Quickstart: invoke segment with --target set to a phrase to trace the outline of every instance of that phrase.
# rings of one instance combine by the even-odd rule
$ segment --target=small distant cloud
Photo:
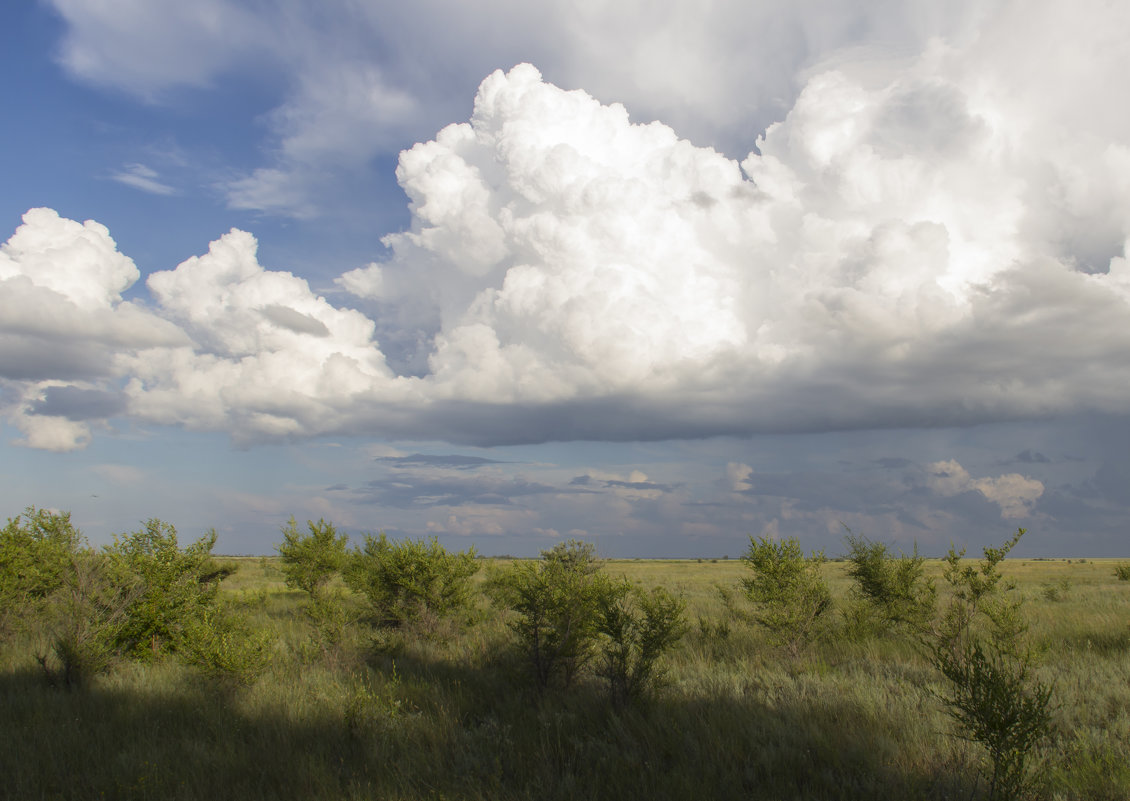
[[[111,179],[123,184],[148,193],[166,196],[177,194],[177,190],[171,186],[158,180],[160,175],[151,168],[139,163],[127,164],[122,170],[111,174]]]
[[[1037,500],[1044,494],[1043,482],[1014,473],[994,477],[974,478],[955,459],[932,463],[928,467],[927,484],[931,490],[945,497],[951,497],[965,492],[976,491],[1000,507],[1002,518],[1019,518],[1028,516]]]
[[[375,461],[386,463],[398,468],[425,467],[433,467],[466,470],[480,467],[491,464],[505,464],[506,462],[481,457],[453,454],[439,455],[429,455],[417,453],[404,456],[389,456],[377,457]]]
[[[674,491],[673,485],[657,483],[650,480],[647,475],[637,470],[633,470],[626,478],[612,473],[603,473],[599,471],[591,471],[585,474],[576,476],[570,480],[569,485],[575,487],[600,488],[632,493],[642,493],[646,497],[655,497],[662,493]]]
[[[334,280],[335,284],[356,297],[379,299],[384,294],[385,280],[382,266],[375,263],[370,263],[365,267],[352,270],[345,273]]]
[[[734,492],[740,492],[752,489],[752,482],[749,480],[754,471],[752,467],[744,463],[731,462],[726,465],[726,476],[730,489]]]
[[[220,186],[226,195],[228,207],[232,209],[254,211],[290,217],[301,220],[310,220],[319,216],[319,210],[308,198],[302,177],[279,169],[259,168],[248,174]]]
[[[140,483],[145,478],[145,473],[134,466],[108,463],[96,465],[91,468],[92,472],[103,479],[115,484],[124,485],[131,485]]]
[[[1051,463],[1051,459],[1039,452],[1027,449],[1015,455],[1014,461],[1027,464],[1047,464]]]

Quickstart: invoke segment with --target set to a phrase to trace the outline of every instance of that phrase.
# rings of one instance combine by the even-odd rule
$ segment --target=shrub
[[[1020,598],[1012,594],[1016,587],[1005,582],[998,566],[1026,531],[1022,529],[1000,548],[985,547],[983,559],[975,566],[960,564],[964,551],[949,550],[944,576],[953,588],[953,597],[937,631],[933,651],[935,664],[948,681],[948,690],[941,696],[949,713],[961,728],[961,736],[984,746],[988,759],[989,800],[1021,798],[1035,782],[1030,769],[1036,747],[1051,734],[1051,689],[1031,676],[1032,658],[1024,642],[1025,624],[1020,613]]]
[[[999,548],[985,547],[983,559],[976,565],[962,565],[965,549],[958,551],[952,546],[946,556],[943,577],[952,587],[952,597],[936,632],[940,646],[957,648],[965,644],[973,636],[988,636],[998,649],[1017,656],[1027,626],[1020,613],[1021,601],[1015,590],[1015,584],[1005,581],[999,566],[1026,531],[1020,528],[1017,534]]]
[[[1121,563],[1115,566],[1115,575],[1119,580],[1130,581],[1130,563]]]
[[[282,561],[282,569],[287,587],[301,589],[314,598],[320,594],[323,589],[343,568],[347,559],[346,546],[348,538],[346,534],[338,535],[334,526],[321,519],[316,523],[307,520],[309,534],[303,535],[298,529],[295,519],[291,517],[287,525],[283,528],[284,542],[277,547]]]
[[[821,566],[827,560],[822,552],[816,551],[806,558],[796,538],[777,542],[765,538],[757,539],[750,537],[750,549],[742,557],[754,575],[740,581],[748,598],[756,604],[755,620],[766,628],[775,642],[795,656],[803,645],[817,635],[824,616],[831,607],[831,594],[821,574]]]
[[[1070,591],[1072,586],[1070,580],[1065,577],[1055,582],[1049,582],[1041,584],[1041,594],[1044,599],[1050,602],[1057,602],[1062,601],[1066,598]]]
[[[27,619],[32,616],[28,606],[40,603],[63,585],[73,557],[83,546],[83,537],[71,524],[69,513],[59,513],[28,507],[22,515],[10,519],[0,533],[0,629],[5,620],[16,622]]]
[[[536,687],[540,693],[559,680],[564,687],[570,686],[583,667],[591,660],[598,634],[599,612],[602,600],[610,590],[610,583],[599,571],[600,565],[591,544],[569,539],[544,552],[540,560],[515,562],[506,570],[493,577],[488,584],[488,591],[495,603],[516,613],[509,625],[518,637],[529,664]]]
[[[115,654],[115,646],[131,605],[137,596],[138,586],[115,575],[105,555],[89,550],[80,550],[69,556],[60,576],[60,585],[45,599],[36,616],[37,635],[41,642],[37,649],[36,658],[50,684],[72,689],[85,685],[91,677],[108,669]]]
[[[347,608],[342,592],[337,587],[309,598],[303,610],[313,629],[311,636],[310,643],[314,650],[327,665],[337,667],[343,656],[342,646],[346,639],[347,631],[354,619]]]
[[[658,587],[647,593],[623,579],[598,596],[598,629],[605,639],[601,652],[597,674],[606,680],[612,702],[619,707],[637,700],[662,683],[664,675],[658,664],[659,659],[681,639],[687,628],[683,617],[685,601]]]
[[[116,580],[123,584],[137,583],[138,587],[136,595],[126,611],[126,618],[118,636],[118,646],[135,658],[152,658],[161,654],[163,649],[175,651],[181,646],[186,622],[199,617],[214,604],[220,580],[230,573],[230,568],[217,566],[210,555],[217,536],[214,530],[183,550],[179,549],[175,527],[156,519],[151,519],[137,532],[115,538],[114,544],[106,549],[106,554],[118,575]]]
[[[473,547],[466,552],[450,553],[433,537],[429,542],[406,540],[393,543],[382,532],[377,538],[366,534],[364,549],[351,554],[346,566],[345,581],[349,587],[367,598],[376,619],[380,625],[397,626],[418,620],[425,614],[442,617],[468,607],[471,601],[471,578],[478,570]]]
[[[916,544],[911,555],[900,552],[896,558],[885,544],[868,540],[865,536],[856,536],[848,529],[847,543],[849,551],[846,557],[848,564],[847,573],[854,581],[853,594],[878,612],[887,623],[902,625],[919,632],[926,631],[934,615],[936,602],[936,589],[934,583],[924,577],[924,558],[919,555]]]
[[[980,744],[986,749],[990,763],[988,796],[989,800],[1022,798],[1032,783],[1029,768],[1035,748],[1049,736],[1051,721],[1051,688],[1031,678],[1029,660],[1018,660],[988,648],[979,640],[973,640],[955,651],[949,650],[940,653],[938,667],[950,683],[950,692],[945,698],[948,712],[960,726],[964,738]]]
[[[252,629],[246,618],[227,605],[217,605],[199,610],[199,615],[186,622],[181,650],[185,662],[200,669],[206,676],[229,679],[239,684],[250,685],[259,677],[270,663],[275,637],[269,631]]]

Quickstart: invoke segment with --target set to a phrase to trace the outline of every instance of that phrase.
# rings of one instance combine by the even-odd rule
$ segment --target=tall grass
[[[286,589],[274,560],[242,559],[222,590],[258,625],[278,634],[272,661],[264,675],[249,688],[211,680],[171,659],[149,664],[123,662],[79,692],[49,689],[34,660],[32,643],[14,638],[0,644],[0,798],[225,799],[625,799],[752,798],[765,799],[936,799],[977,797],[978,751],[959,740],[937,697],[943,682],[910,639],[837,616],[829,633],[793,658],[748,623],[740,592],[727,599],[718,587],[734,589],[744,570],[739,562],[632,561],[607,563],[604,569],[645,587],[662,586],[683,595],[690,630],[668,660],[669,686],[648,704],[614,709],[597,678],[539,698],[504,621],[484,603],[472,621],[381,633],[353,623],[334,654],[314,646],[314,632],[302,612],[303,592]],[[1042,679],[1054,684],[1056,737],[1046,756],[1050,771],[1040,794],[1045,799],[1130,799],[1130,584],[1116,579],[1111,562],[1007,561],[1005,570],[1024,596]],[[823,566],[838,611],[849,605],[844,563]],[[927,573],[940,577],[941,562],[927,561]]]

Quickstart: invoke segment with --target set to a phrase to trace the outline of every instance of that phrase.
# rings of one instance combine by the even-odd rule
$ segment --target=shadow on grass
[[[223,799],[422,798],[515,799],[847,799],[968,797],[970,787],[951,772],[938,776],[916,771],[899,762],[899,732],[850,703],[824,696],[770,704],[754,690],[732,697],[688,699],[672,691],[635,710],[612,711],[596,682],[539,698],[526,687],[518,664],[503,656],[474,669],[427,657],[410,649],[395,656],[397,681],[390,680],[391,657],[374,656],[377,685],[334,706],[294,702],[294,687],[270,688],[275,702],[250,701],[249,693],[190,681],[174,687],[119,687],[100,681],[84,692],[69,693],[46,689],[42,677],[30,669],[0,675],[0,769],[7,798]]]

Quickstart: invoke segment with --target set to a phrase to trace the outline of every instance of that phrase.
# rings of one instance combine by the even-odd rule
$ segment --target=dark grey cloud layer
[[[43,399],[31,404],[30,414],[62,417],[74,421],[104,419],[123,414],[129,409],[126,399],[122,394],[103,391],[82,389],[72,386],[50,386],[45,389]]]

